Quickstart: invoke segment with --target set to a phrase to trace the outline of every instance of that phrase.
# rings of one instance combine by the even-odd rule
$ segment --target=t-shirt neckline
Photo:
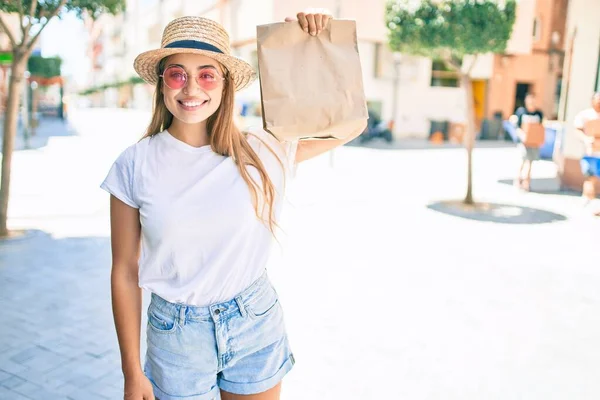
[[[188,152],[199,153],[208,152],[212,150],[211,145],[209,144],[198,147],[192,146],[180,140],[175,137],[166,129],[163,131],[165,140],[172,145],[180,149]]]

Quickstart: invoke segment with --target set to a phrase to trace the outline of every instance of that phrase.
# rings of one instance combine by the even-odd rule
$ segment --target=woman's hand
[[[304,12],[299,12],[296,20],[292,17],[287,17],[284,22],[289,22],[298,21],[302,29],[306,32],[314,36],[318,35],[327,25],[332,18],[332,17],[327,11],[322,9],[312,11]]]
[[[153,388],[151,383],[147,377],[142,373],[140,373],[133,377],[126,377],[124,384],[124,400],[155,400],[153,392]]]

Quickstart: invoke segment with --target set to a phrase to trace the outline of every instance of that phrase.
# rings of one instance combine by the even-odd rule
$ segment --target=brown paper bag
[[[522,128],[525,134],[524,145],[527,147],[538,148],[543,146],[545,139],[545,130],[544,126],[540,123],[523,123]]]
[[[600,138],[600,120],[598,119],[594,119],[596,120],[591,120],[587,121],[584,125],[584,131],[587,135],[592,136],[598,138]]]
[[[258,26],[257,31],[259,71],[263,119],[263,128],[281,140],[290,140],[306,138],[330,138],[345,139],[365,125],[368,116],[362,78],[362,73],[358,51],[355,22],[346,20],[332,20],[318,36],[312,36],[302,30],[297,22],[277,23]]]

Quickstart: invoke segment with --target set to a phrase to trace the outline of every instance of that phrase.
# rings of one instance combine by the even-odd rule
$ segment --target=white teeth
[[[202,102],[182,102],[183,105],[187,107],[194,107],[199,106],[204,103]]]

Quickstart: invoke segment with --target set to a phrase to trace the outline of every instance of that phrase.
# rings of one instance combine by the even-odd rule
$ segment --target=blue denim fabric
[[[218,397],[219,389],[236,394],[254,394],[266,391],[279,383],[285,374],[291,370],[295,361],[287,339],[282,309],[276,292],[265,273],[247,289],[230,301],[203,307],[197,307],[171,303],[153,294],[148,311],[147,340],[148,344],[144,372],[152,383],[155,396],[161,400],[209,400]]]
[[[592,156],[586,156],[581,159],[580,163],[583,176],[587,178],[596,176],[600,176],[600,158]]]

